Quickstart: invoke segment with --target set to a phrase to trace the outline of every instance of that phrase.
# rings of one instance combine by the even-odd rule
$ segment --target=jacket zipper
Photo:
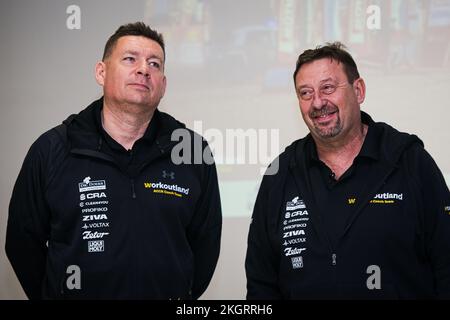
[[[131,184],[132,198],[135,199],[136,199],[136,195],[135,188],[134,179],[131,179]]]
[[[315,220],[316,224],[314,221],[309,222],[314,226],[315,225],[316,232],[324,237],[329,249],[329,254],[331,255],[332,277],[334,285],[336,289],[336,294],[338,293],[337,280],[338,276],[337,273],[338,271],[336,267],[337,263],[337,258],[336,249],[333,245],[326,230],[323,228],[323,224],[321,222],[322,217],[318,214]],[[303,172],[299,170],[292,170],[291,173],[294,179],[295,184],[297,185],[297,189],[300,190],[302,185],[301,181],[307,181],[306,177],[307,175]],[[306,202],[311,204],[309,210],[319,212],[316,206],[315,202],[312,198],[305,194],[304,197]]]

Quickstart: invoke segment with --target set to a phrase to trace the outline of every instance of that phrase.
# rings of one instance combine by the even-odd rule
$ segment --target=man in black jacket
[[[450,298],[450,193],[439,169],[416,136],[399,132],[386,124],[373,121],[370,116],[359,109],[365,98],[365,84],[351,55],[345,51],[339,42],[303,52],[298,58],[294,75],[294,82],[302,116],[311,133],[304,138],[296,141],[278,157],[279,171],[274,175],[265,175],[256,202],[250,227],[246,260],[247,299],[385,299]]]
[[[216,170],[212,161],[196,163],[179,160],[180,152],[172,152],[177,143],[172,134],[183,132],[194,141],[199,141],[203,151],[208,151],[206,142],[175,119],[157,109],[166,87],[166,78],[164,74],[165,53],[162,35],[142,23],[122,25],[109,39],[105,47],[103,59],[96,66],[96,80],[103,88],[104,96],[79,113],[68,118],[63,124],[44,133],[30,148],[16,182],[10,204],[6,243],[6,253],[27,296],[31,299],[196,299],[205,291],[212,277],[219,254],[222,218]]]

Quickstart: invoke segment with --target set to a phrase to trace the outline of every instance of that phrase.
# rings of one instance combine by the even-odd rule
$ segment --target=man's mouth
[[[333,116],[333,115],[337,113],[337,111],[333,111],[335,112],[321,114],[321,115],[316,116],[314,119],[320,121],[318,122],[322,122],[329,121]]]
[[[333,119],[338,112],[338,109],[335,107],[324,107],[323,109],[311,112],[310,115],[311,119],[316,122],[320,123],[324,123],[328,122]]]
[[[130,83],[132,84],[128,84],[134,87],[139,89],[148,91],[149,89],[150,88],[146,85],[141,83]]]

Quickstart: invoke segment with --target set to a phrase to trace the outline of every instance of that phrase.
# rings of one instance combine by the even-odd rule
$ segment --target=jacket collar
[[[92,103],[82,111],[76,115],[72,115],[63,122],[67,125],[68,138],[72,149],[97,151],[101,150],[102,145],[105,141],[105,134],[108,135],[103,129],[101,125],[100,115],[103,107],[103,97]],[[184,124],[176,120],[171,116],[156,109],[153,118],[142,139],[150,145],[156,144],[163,152],[170,150],[177,142],[171,140],[171,134],[175,129],[185,128]]]
[[[404,151],[413,144],[418,144],[423,146],[423,143],[416,135],[400,132],[384,122],[374,122],[369,114],[361,110],[361,118],[362,122],[368,125],[369,129],[358,157],[365,157],[384,162],[392,166],[396,165]],[[291,164],[295,166],[298,162],[303,163],[308,167],[314,164],[314,161],[318,161],[317,151],[311,133],[304,138],[299,140],[295,152],[296,154]]]
[[[368,125],[368,130],[361,149],[356,158],[367,158],[375,160],[378,160],[380,156],[380,128],[373,124],[376,124],[369,115],[361,110],[361,119],[362,123]],[[306,138],[305,145],[305,155],[306,165],[310,167],[321,163],[317,153],[316,145],[310,133]]]

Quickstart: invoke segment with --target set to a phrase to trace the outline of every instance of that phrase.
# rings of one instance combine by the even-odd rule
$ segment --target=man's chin
[[[314,133],[315,131],[316,135],[322,138],[332,138],[336,136],[341,132],[340,123],[339,119],[334,119],[336,120],[332,120],[325,122],[320,122],[318,121],[313,123]]]
[[[133,105],[141,107],[150,107],[151,103],[149,100],[142,97],[130,97],[124,101],[126,104]]]
[[[337,126],[330,126],[326,127],[322,126],[314,126],[314,130],[315,134],[321,138],[325,139],[332,138],[336,137],[340,132],[339,127]]]

